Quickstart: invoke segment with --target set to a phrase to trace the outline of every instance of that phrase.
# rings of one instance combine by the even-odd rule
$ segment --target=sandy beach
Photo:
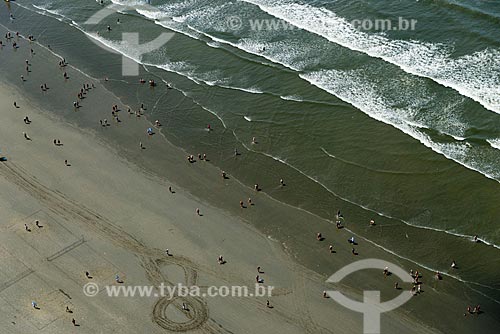
[[[220,169],[196,157],[198,152],[186,152],[167,141],[160,127],[155,127],[143,116],[127,113],[128,108],[138,111],[138,106],[127,106],[105,88],[105,83],[85,76],[70,66],[59,68],[59,59],[45,48],[14,37],[20,48],[13,50],[10,42],[0,50],[2,81],[0,88],[0,155],[7,159],[0,163],[0,210],[2,214],[0,256],[0,333],[165,333],[173,332],[210,333],[363,333],[362,316],[323,296],[323,291],[336,289],[361,302],[363,290],[380,290],[384,301],[403,293],[410,294],[411,284],[400,283],[401,290],[393,289],[398,277],[382,275],[383,268],[359,272],[334,285],[325,283],[328,276],[355,260],[378,258],[421,273],[422,291],[400,308],[382,316],[382,333],[496,333],[500,325],[500,315],[489,311],[499,307],[484,295],[448,276],[439,281],[434,278],[434,273],[387,252],[360,238],[354,256],[347,241],[353,234],[347,229],[337,229],[329,221],[271,198],[264,192],[257,192],[239,182],[227,171],[228,179],[222,179]],[[272,297],[195,297],[168,299],[149,297],[108,297],[103,290],[95,297],[86,297],[81,288],[90,281],[100,285],[152,286],[181,284],[201,286],[255,286],[256,274],[264,280],[261,286],[274,286]],[[80,102],[82,108],[73,108],[72,103],[83,84],[92,85]],[[467,306],[481,304],[484,313],[464,316]],[[279,239],[272,236],[276,231],[272,223],[279,220],[286,227],[278,231]],[[116,103],[120,122],[114,121],[110,110]],[[194,154],[196,162],[190,164],[185,157]],[[221,254],[227,262],[221,265],[216,260]],[[100,126],[101,119],[107,119],[111,126]],[[267,189],[280,186],[278,178],[275,185],[262,185]],[[148,127],[154,128],[155,135],[145,133]],[[26,58],[31,72],[24,73]],[[68,72],[69,80],[64,80],[61,72]],[[315,239],[319,231],[326,240]],[[39,86],[46,83],[49,89],[44,91]],[[27,115],[31,123],[22,122]],[[21,83],[21,72],[27,81]],[[35,300],[39,310],[31,306]],[[182,310],[184,302],[190,310]],[[246,204],[249,197],[254,205]]]

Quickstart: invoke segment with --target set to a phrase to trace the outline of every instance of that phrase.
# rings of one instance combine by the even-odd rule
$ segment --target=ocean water
[[[105,85],[131,106],[146,102],[150,119],[160,119],[168,130],[169,140],[193,152],[207,152],[214,163],[229,171],[246,184],[274,184],[282,176],[294,191],[281,192],[271,187],[263,190],[275,198],[333,221],[338,208],[342,210],[352,231],[389,251],[431,269],[447,272],[451,258],[480,253],[484,255],[473,259],[474,266],[463,270],[458,278],[491,296],[500,296],[500,276],[492,261],[496,261],[500,250],[500,49],[500,2],[493,0],[387,0],[383,1],[365,0],[292,1],[288,0],[201,1],[195,0],[157,1],[107,1],[102,5],[95,1],[19,0],[9,6],[16,20],[10,20],[3,8],[1,22],[24,34],[33,33],[40,43],[47,45],[90,76],[110,79]],[[165,45],[141,56],[132,45],[122,42],[122,32],[139,32],[141,44],[150,41],[164,32],[176,33]],[[162,84],[145,94],[137,89],[138,77],[122,77],[121,72],[122,54],[141,64],[141,74]],[[388,19],[395,24],[399,19],[416,20],[415,30],[358,30],[352,20]],[[95,25],[87,22],[104,8],[114,9]],[[170,99],[163,85],[169,82],[182,98]],[[365,226],[372,217],[381,225],[375,233]],[[262,30],[251,28],[256,19],[264,23]],[[469,241],[475,234],[483,241],[480,246]],[[446,243],[444,254],[434,251],[440,243]],[[203,128],[209,123],[214,130],[209,136]],[[235,147],[243,154],[238,157],[232,156]],[[265,26],[270,22],[277,22],[278,28]],[[98,44],[107,46],[113,53],[103,50]]]

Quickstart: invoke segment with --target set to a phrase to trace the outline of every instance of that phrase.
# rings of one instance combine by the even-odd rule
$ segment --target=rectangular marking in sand
[[[30,275],[21,281],[7,288],[0,293],[0,297],[7,302],[10,306],[16,310],[17,316],[26,319],[35,327],[39,330],[41,330],[64,315],[65,315],[66,305],[71,305],[67,296],[62,293],[45,282],[41,277],[35,273]],[[32,301],[36,301],[39,307],[39,310],[32,307]]]
[[[102,255],[97,253],[94,249],[87,244],[85,244],[68,252],[63,256],[59,257],[52,261],[52,264],[62,271],[66,273],[77,285],[82,286],[89,282],[97,283],[100,286],[115,284],[115,275],[118,274],[121,279],[125,279],[125,275],[112,263]],[[92,279],[88,279],[85,275],[86,270],[90,273]]]
[[[7,250],[0,245],[0,292],[34,272],[23,263],[23,262],[13,255]]]
[[[21,220],[14,223],[8,228],[15,233],[15,235],[21,239],[32,248],[39,253],[42,258],[49,258],[59,252],[63,249],[76,245],[81,238],[74,235],[71,231],[66,228],[53,217],[42,210],[40,210]],[[30,232],[25,230],[24,224],[27,224],[31,231]],[[37,227],[34,222],[38,220],[41,227]]]

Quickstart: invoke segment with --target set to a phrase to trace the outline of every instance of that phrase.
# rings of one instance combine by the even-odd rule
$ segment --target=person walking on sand
[[[64,162],[66,166],[69,166],[68,161],[69,160],[65,160]]]
[[[24,223],[25,229],[26,231],[31,232],[31,230],[26,223],[25,225]]]
[[[198,208],[196,208],[196,213],[199,217],[200,215],[200,209]]]

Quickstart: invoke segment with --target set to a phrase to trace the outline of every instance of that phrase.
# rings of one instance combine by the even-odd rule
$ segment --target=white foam
[[[405,71],[415,75],[429,78],[444,86],[452,88],[464,95],[478,102],[488,109],[500,113],[500,50],[494,49],[486,49],[458,58],[451,58],[452,45],[426,43],[415,41],[392,40],[380,34],[369,34],[356,29],[353,25],[343,18],[328,10],[305,4],[294,3],[287,0],[242,0],[257,6],[263,11],[295,26],[323,37],[330,41],[353,50],[365,53],[370,56],[380,58],[399,67]]]
[[[51,9],[49,9],[51,5],[47,4],[46,6],[40,6],[32,4],[31,7],[35,8],[35,12],[44,16],[45,16],[56,19],[57,20],[64,23],[64,22],[68,21],[68,18],[62,14],[62,12],[57,10]],[[15,4],[25,9],[32,11],[32,9],[26,6],[24,6],[18,3]]]
[[[111,52],[120,54],[140,64],[157,67],[166,71],[172,72],[187,78],[197,84],[203,83],[212,86],[216,86],[227,89],[237,90],[249,93],[257,94],[261,94],[264,92],[256,87],[251,87],[247,88],[228,85],[226,80],[216,78],[225,78],[219,71],[200,73],[195,70],[194,66],[190,66],[185,62],[172,62],[161,64],[157,64],[145,62],[142,61],[142,56],[139,51],[133,45],[128,45],[126,41],[114,41],[107,39],[96,33],[87,31],[74,21],[66,22],[83,33],[92,40],[97,42]],[[62,22],[69,19],[59,14],[58,18],[53,16],[58,11],[53,11],[52,15],[47,15],[53,18],[57,19]],[[39,7],[40,14],[45,15],[46,10]],[[163,25],[160,21],[156,23]]]
[[[47,5],[43,6],[33,4],[31,5],[35,8],[46,12],[57,16],[63,16],[60,11],[56,10],[50,9],[50,4],[45,4]],[[23,8],[25,8],[24,6]]]
[[[300,96],[296,95],[289,95],[285,96],[280,96],[281,99],[289,101],[303,102],[304,101]]]
[[[361,208],[376,215],[387,218],[399,221],[400,222],[411,227],[429,230],[448,234],[457,237],[473,240],[474,236],[463,234],[453,231],[447,230],[411,223],[400,218],[395,217],[385,213],[377,211],[361,203],[358,203],[335,192],[316,178],[309,175],[297,167],[287,162],[285,158],[278,157],[268,153],[254,150],[251,146],[247,145],[244,141],[240,140],[234,131],[232,132],[235,137],[246,150],[263,155],[281,163],[293,169],[310,180],[314,182],[336,197],[346,202]],[[500,250],[500,246],[482,237],[478,237],[478,239],[485,244]]]
[[[399,258],[415,264],[427,270],[435,273],[438,272],[443,275],[450,277],[459,281],[460,282],[485,288],[497,291],[500,291],[500,289],[493,286],[490,286],[476,282],[470,281],[465,280],[456,275],[441,271],[423,264],[415,261],[407,257],[401,255],[393,251],[362,236],[355,233],[348,228],[344,227],[347,231],[361,239],[385,251],[386,252],[391,254]],[[472,290],[493,301],[498,304],[500,304],[500,301],[495,299],[479,290],[473,288],[469,286]]]
[[[231,42],[202,31],[194,27],[188,26],[193,30],[206,37],[212,40],[221,44],[225,44],[233,47],[237,49],[242,50],[250,54],[256,55],[295,71],[299,71],[302,69],[295,66],[283,60],[281,56],[277,57],[271,54],[261,51],[265,48],[269,50],[270,49],[277,49],[282,50],[287,45],[278,45],[278,44],[283,44],[283,42],[277,42],[272,44],[267,42],[259,42],[252,39],[245,38],[241,39],[237,42]]]
[[[367,78],[355,71],[347,72],[332,70],[324,70],[302,74],[300,76],[314,85],[336,96],[377,120],[390,125],[411,136],[430,149],[470,169],[478,172],[494,180],[500,180],[500,172],[498,168],[498,156],[486,160],[480,151],[479,147],[472,148],[471,144],[460,139],[459,141],[450,143],[438,143],[434,141],[417,127],[410,125],[416,114],[413,109],[413,105],[408,105],[403,108],[396,106],[401,105],[401,101],[387,101],[385,97],[379,94]],[[418,105],[419,96],[412,94],[413,104]]]
[[[207,45],[213,48],[219,48],[221,47],[220,43],[219,43],[215,41],[210,41],[206,43],[208,44]]]
[[[497,138],[493,139],[487,139],[487,141],[490,145],[492,147],[496,149],[500,150],[500,138]]]

